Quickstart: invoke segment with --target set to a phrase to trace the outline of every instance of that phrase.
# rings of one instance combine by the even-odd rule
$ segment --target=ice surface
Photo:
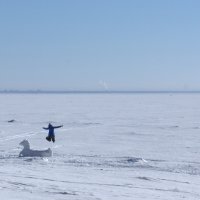
[[[200,95],[196,94],[0,94],[0,101],[0,190],[1,200],[38,200],[42,199],[55,200],[113,200],[131,200],[135,199],[142,200],[146,199],[151,200],[176,200],[183,199],[196,200],[200,199],[200,124]],[[49,158],[27,157],[18,157],[21,148],[18,144],[24,139],[28,139],[33,149],[43,149],[52,148],[54,157]],[[54,125],[64,124],[64,128],[56,129],[56,140],[55,144],[47,142],[45,138],[48,133],[42,129],[50,122]],[[7,122],[11,120],[16,120],[11,123]]]

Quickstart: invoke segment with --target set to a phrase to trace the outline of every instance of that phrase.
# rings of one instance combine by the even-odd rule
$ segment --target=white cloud
[[[100,80],[99,83],[101,87],[103,87],[104,90],[108,90],[109,88],[107,82]]]

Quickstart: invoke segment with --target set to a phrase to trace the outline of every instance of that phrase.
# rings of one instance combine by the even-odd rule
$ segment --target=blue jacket
[[[52,136],[50,137],[54,136],[53,137],[55,136],[54,131],[55,128],[60,128],[63,126],[53,126],[50,124],[49,123],[48,128],[43,127],[43,129],[48,130],[49,130],[48,136]]]

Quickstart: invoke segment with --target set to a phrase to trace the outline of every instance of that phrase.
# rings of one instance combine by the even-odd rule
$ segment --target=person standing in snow
[[[54,126],[49,123],[48,127],[47,128],[43,127],[43,129],[48,130],[49,130],[48,136],[46,138],[47,141],[51,142],[51,139],[54,143],[55,141],[55,137],[54,130],[55,128],[59,128],[63,127],[63,125],[59,126]]]

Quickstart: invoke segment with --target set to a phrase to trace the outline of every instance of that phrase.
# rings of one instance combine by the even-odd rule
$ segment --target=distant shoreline
[[[0,91],[0,94],[200,94],[200,91],[113,91],[115,90],[111,91],[55,91],[37,90],[21,90],[23,91],[17,90],[2,90],[4,91]]]

